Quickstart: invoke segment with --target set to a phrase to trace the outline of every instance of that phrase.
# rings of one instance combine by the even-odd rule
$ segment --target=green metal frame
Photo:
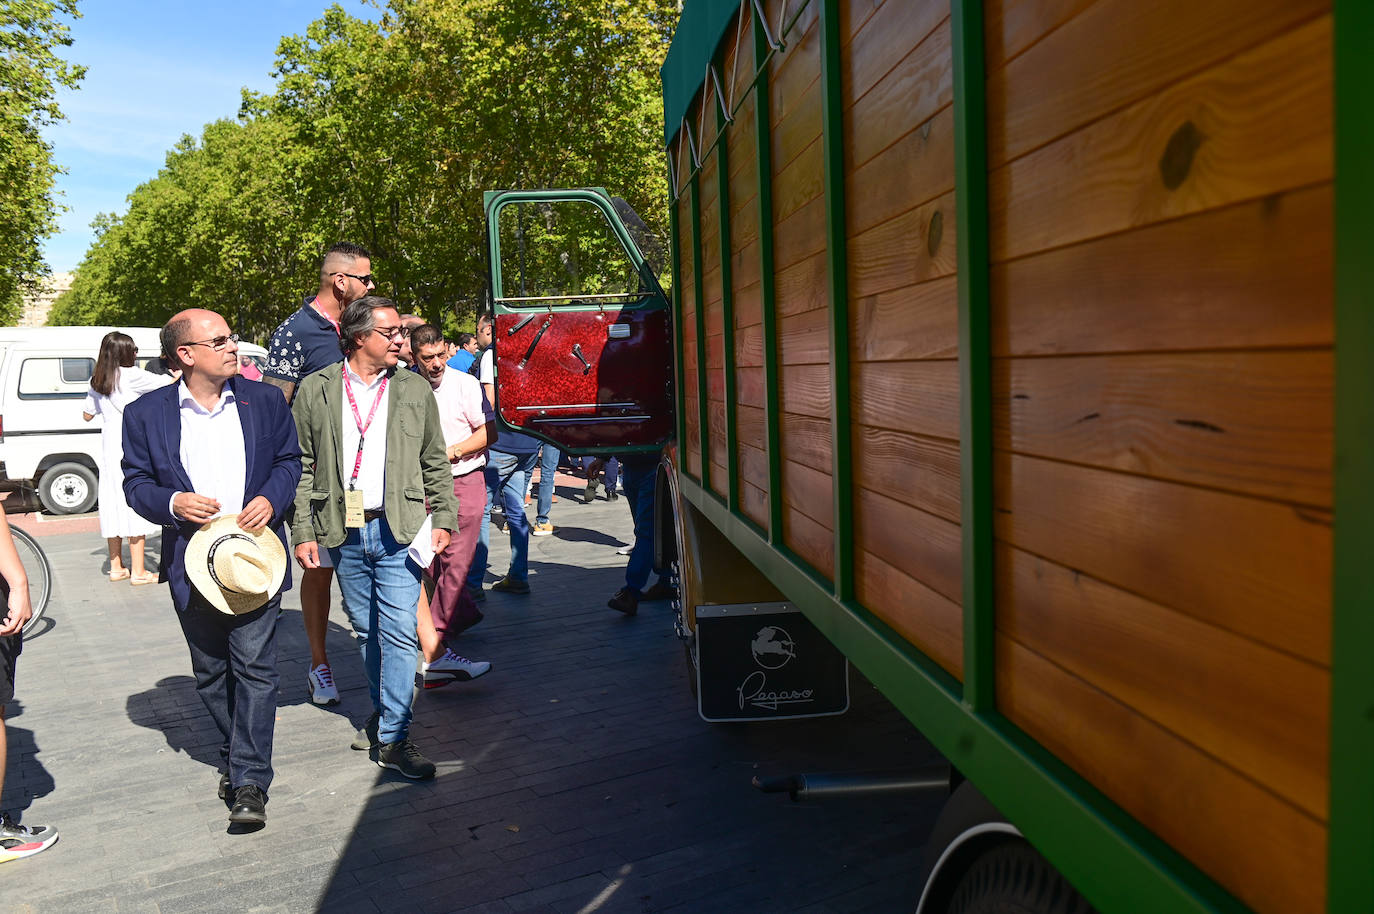
[[[783,540],[780,403],[780,373],[777,343],[775,253],[773,216],[771,111],[768,66],[772,51],[762,30],[756,23],[752,27],[756,72],[755,93],[756,161],[758,184],[761,321],[766,439],[768,470],[768,542],[781,547]]]
[[[706,353],[704,307],[704,285],[702,271],[701,221],[699,192],[699,176],[694,173],[690,180],[690,215],[692,235],[692,250],[694,282],[694,299],[696,346],[696,375],[698,414],[698,424],[701,464],[700,479],[704,488],[710,489],[709,428],[708,419]],[[685,438],[681,444],[686,446]]]
[[[675,411],[676,442],[680,448],[686,441],[686,419],[683,399],[685,390],[682,314],[683,310],[682,291],[682,268],[678,206],[675,199],[670,206],[669,220],[670,226],[670,246],[674,273],[671,305],[674,359],[674,373],[676,406]],[[678,471],[683,474],[687,473],[684,460],[677,460]],[[675,176],[670,164],[669,171],[670,190]]]
[[[836,598],[843,604],[854,600],[854,513],[852,456],[850,341],[843,121],[844,104],[841,53],[842,26],[839,0],[821,0],[819,23],[821,58],[821,82],[824,89],[822,120],[823,175],[826,221],[829,306],[828,322],[831,362],[832,486],[834,551],[833,581]]]
[[[990,355],[990,272],[985,73],[982,2],[954,1],[951,11],[954,98],[959,334],[961,500],[963,643],[963,700],[975,713],[995,709],[995,624],[993,552],[991,360]]]
[[[1374,911],[1374,680],[1369,667],[1374,640],[1374,578],[1369,573],[1370,554],[1374,554],[1374,474],[1370,470],[1370,454],[1374,447],[1374,307],[1374,178],[1368,165],[1374,161],[1374,116],[1368,93],[1374,81],[1374,6],[1366,0],[1338,0],[1334,3],[1335,171],[1334,249],[1335,253],[1335,385],[1334,540],[1332,594],[1332,668],[1330,822],[1328,862],[1329,910]]]
[[[717,195],[719,260],[721,273],[722,293],[724,396],[727,482],[726,487],[726,503],[732,511],[740,511],[739,487],[735,358],[735,342],[729,176],[728,144],[725,136],[728,120],[728,115],[718,97],[716,109],[718,142],[716,146],[718,181]]]

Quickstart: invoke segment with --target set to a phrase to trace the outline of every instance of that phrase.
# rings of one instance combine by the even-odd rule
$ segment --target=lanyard
[[[354,396],[347,366],[345,366],[343,373],[344,385],[359,433],[359,441],[355,463],[349,483],[349,491],[353,490],[360,472],[366,433],[372,422],[382,398],[385,394],[389,377],[384,377],[377,393],[366,421],[363,421]]]
[[[337,335],[341,335],[341,330],[339,322],[332,318],[327,314],[319,306],[316,299],[311,299],[310,304],[313,309],[322,317],[331,324]]]

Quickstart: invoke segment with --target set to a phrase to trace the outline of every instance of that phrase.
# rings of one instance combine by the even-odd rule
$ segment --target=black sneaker
[[[58,839],[57,828],[49,826],[25,826],[15,823],[6,815],[0,818],[0,864],[36,854],[48,848]]]
[[[236,824],[264,824],[266,820],[265,807],[267,800],[266,794],[258,787],[250,784],[240,787],[235,791],[232,809],[229,815],[229,822]]]
[[[350,749],[362,751],[377,748],[379,744],[378,730],[380,717],[379,712],[374,711],[368,718],[363,728],[357,731],[354,739],[350,745]]]
[[[392,769],[411,779],[422,780],[433,778],[436,773],[436,766],[423,756],[415,745],[408,739],[403,739],[396,742],[380,745],[376,761],[379,767]]]
[[[226,771],[220,774],[218,789],[218,798],[223,801],[228,801],[231,792],[230,787],[230,774]]]
[[[639,600],[639,596],[637,592],[628,588],[620,588],[607,603],[609,607],[628,616],[633,616],[637,614],[637,608]]]

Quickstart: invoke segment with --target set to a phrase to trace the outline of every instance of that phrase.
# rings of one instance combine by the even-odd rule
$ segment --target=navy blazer
[[[184,557],[188,540],[202,525],[177,518],[170,511],[170,499],[178,491],[195,491],[180,458],[181,426],[178,397],[180,383],[175,383],[143,395],[125,408],[123,423],[123,491],[132,510],[149,521],[163,526],[161,581],[169,581],[174,606],[181,611],[189,604],[191,587],[185,574]],[[280,388],[236,376],[227,381],[234,394],[245,443],[245,503],[262,494],[274,508],[269,525],[286,546],[283,519],[292,504],[301,471],[301,453],[294,421]],[[282,591],[291,587],[290,549]],[[237,506],[225,506],[225,513],[236,513]]]

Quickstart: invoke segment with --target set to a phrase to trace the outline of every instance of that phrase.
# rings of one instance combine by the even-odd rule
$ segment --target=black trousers
[[[193,590],[191,604],[177,614],[189,648],[197,691],[223,738],[220,753],[234,789],[252,784],[267,792],[273,777],[271,761],[278,693],[276,634],[280,594],[251,614],[229,615],[207,605]]]

